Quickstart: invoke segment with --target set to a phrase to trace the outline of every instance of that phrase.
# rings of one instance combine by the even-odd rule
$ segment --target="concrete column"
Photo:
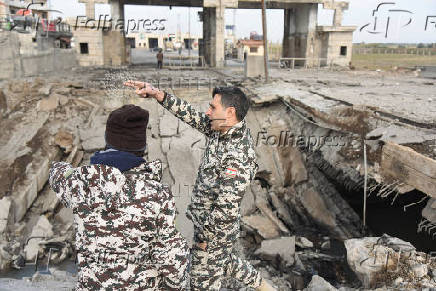
[[[126,48],[125,31],[113,30],[104,33],[104,53],[105,65],[120,66],[126,64]],[[111,10],[111,15],[112,21],[116,24],[119,19],[124,19],[124,2],[119,0],[110,0]],[[128,25],[126,22],[124,26]]]
[[[116,21],[119,19],[124,19],[124,2],[119,0],[110,0],[111,10],[111,16],[114,21]]]
[[[89,19],[95,19],[95,5],[94,1],[89,1],[85,4],[86,10],[86,17]]]
[[[340,26],[342,25],[343,13],[343,9],[341,8],[337,8],[339,9],[335,9],[334,13],[334,17],[333,24],[335,26]]]
[[[348,9],[349,8],[349,4],[348,2],[340,1],[342,2],[332,1],[330,2],[324,2],[323,4],[323,8],[326,9],[333,9],[334,11],[333,26],[341,26],[342,24],[343,15],[343,11]]]
[[[284,10],[284,26],[283,49],[283,57],[289,57],[306,58],[317,57],[315,53],[315,43],[317,19],[318,4],[297,4],[292,8]]]
[[[283,57],[296,57],[295,54],[295,39],[296,25],[296,21],[295,12],[291,9],[284,9],[284,30],[282,54]]]
[[[219,6],[217,7],[203,7],[203,32],[204,54],[205,59],[206,63],[213,67],[222,67],[224,64],[224,24],[225,20],[224,18],[225,6]]]

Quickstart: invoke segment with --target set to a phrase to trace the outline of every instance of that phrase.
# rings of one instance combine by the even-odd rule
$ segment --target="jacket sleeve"
[[[72,167],[70,164],[63,162],[54,162],[50,168],[49,177],[49,183],[51,188],[56,194],[56,195],[61,201],[64,206],[68,208],[74,208],[75,203],[80,194],[81,190],[85,185],[80,177],[80,175],[77,169]]]
[[[191,104],[169,93],[165,93],[165,98],[160,104],[178,118],[188,124],[202,133],[208,136],[212,133],[209,117],[205,114],[194,109]]]
[[[185,240],[177,230],[175,224],[176,209],[174,200],[170,190],[166,187],[164,187],[165,198],[161,205],[160,211],[157,217],[156,227],[157,231],[157,235],[152,244],[152,259],[156,264],[158,272],[161,277],[161,286],[162,290],[185,290],[187,281],[186,273],[187,270],[189,249]]]
[[[226,227],[230,227],[232,228],[239,218],[240,204],[244,195],[246,188],[254,177],[258,167],[254,160],[245,159],[243,154],[231,153],[224,161],[221,169],[218,180],[219,193],[217,198],[212,205],[212,210],[205,225],[204,234],[206,241],[209,241],[221,231],[226,231]]]

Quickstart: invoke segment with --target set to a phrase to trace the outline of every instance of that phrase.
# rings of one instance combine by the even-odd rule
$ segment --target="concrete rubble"
[[[293,266],[295,259],[294,260],[295,248],[295,237],[282,237],[278,239],[263,240],[259,249],[254,253],[260,256],[264,260],[268,261],[269,260],[275,260],[278,256],[282,261],[284,265]]]
[[[433,274],[428,271],[436,269],[436,260],[424,253],[418,252],[410,243],[385,235],[381,237],[367,237],[359,239],[352,239],[345,241],[345,246],[347,250],[347,261],[351,268],[356,274],[362,283],[364,288],[373,288],[378,284],[382,283],[386,286],[398,288],[410,288],[414,287],[425,288],[436,288],[436,283],[433,278]]]
[[[0,162],[3,170],[0,170],[0,238],[1,243],[0,262],[0,271],[23,268],[25,264],[47,257],[49,245],[62,245],[66,247],[52,252],[51,257],[52,262],[60,262],[70,257],[73,251],[73,242],[74,234],[72,214],[59,207],[59,201],[54,193],[47,185],[49,167],[52,161],[66,160],[76,166],[81,163],[84,153],[79,136],[80,129],[88,126],[95,117],[90,115],[93,111],[92,100],[99,99],[99,91],[83,90],[83,85],[78,86],[72,82],[52,78],[44,79],[36,78],[32,81],[3,82],[1,93],[3,101],[1,125],[3,130],[0,151],[4,153]],[[77,102],[83,94],[88,100],[84,102]]]
[[[308,291],[334,291],[338,290],[329,283],[323,278],[317,275],[314,275],[308,286],[303,290]]]
[[[273,71],[274,84],[263,85],[246,78],[238,81],[255,104],[246,117],[254,140],[260,170],[241,201],[241,236],[234,248],[280,290],[336,290],[434,288],[435,264],[410,244],[399,239],[363,232],[361,218],[343,193],[362,195],[361,136],[368,138],[370,160],[379,154],[382,141],[393,141],[406,145],[422,142],[426,156],[434,158],[425,148],[434,137],[433,128],[416,130],[418,125],[429,121],[429,116],[406,116],[414,125],[409,126],[386,119],[389,114],[399,114],[404,107],[392,112],[392,106],[369,112],[367,107],[346,105],[352,101],[333,87],[343,85],[350,94],[362,89],[364,82],[342,81],[335,73],[324,80],[312,80],[304,74],[293,79]],[[150,121],[147,133],[147,159],[159,159],[164,163],[163,182],[169,185],[175,198],[178,211],[176,225],[191,245],[193,228],[185,213],[206,141],[200,133],[179,121],[153,100],[138,99],[131,90],[122,89],[121,83],[131,76],[127,69],[109,71],[101,68],[82,73],[81,77],[60,80],[55,78],[6,83],[0,91],[0,115],[0,126],[5,129],[0,145],[3,156],[0,162],[0,271],[9,272],[35,260],[47,259],[49,247],[56,246],[50,258],[51,264],[66,263],[74,266],[74,221],[72,212],[62,206],[47,184],[48,170],[52,161],[67,161],[76,166],[87,164],[92,153],[104,148],[105,124],[109,111],[128,102],[141,106],[150,112]],[[24,280],[0,279],[0,283],[24,289],[31,285],[40,288],[45,283],[64,282],[65,286],[74,286],[76,275],[51,266],[49,276],[39,272]],[[171,92],[193,104],[198,110],[205,111],[210,100],[210,89],[166,88]],[[430,198],[422,211],[422,230],[434,234],[436,201]],[[296,140],[299,135],[305,137],[340,136],[345,145],[337,148],[311,139]],[[219,79],[230,72],[190,71],[185,76],[208,76]],[[156,77],[153,69],[131,73],[137,78]],[[229,290],[247,290],[237,282],[229,280],[223,285]],[[370,162],[371,177],[378,177],[377,166]],[[164,70],[160,77],[184,73]],[[375,123],[377,114],[386,116]],[[389,253],[387,270],[384,266]]]

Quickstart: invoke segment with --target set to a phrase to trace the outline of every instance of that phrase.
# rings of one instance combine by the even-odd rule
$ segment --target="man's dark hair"
[[[250,103],[248,99],[244,93],[240,88],[236,87],[214,87],[212,94],[212,99],[218,93],[221,97],[221,104],[226,108],[230,107],[234,107],[236,112],[236,117],[238,121],[242,121],[245,117],[250,107]]]

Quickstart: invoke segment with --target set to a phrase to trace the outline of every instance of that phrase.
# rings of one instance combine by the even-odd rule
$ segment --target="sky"
[[[385,1],[375,0],[349,0],[349,9],[345,11],[342,24],[346,26],[355,26],[356,30],[353,35],[353,42],[378,43],[436,43],[436,0],[389,0]],[[197,13],[203,9],[199,8],[176,7],[148,6],[125,5],[125,19],[131,19],[137,22],[140,19],[165,19],[163,33],[175,33],[180,28],[181,32],[189,32],[194,35],[202,36],[202,24],[198,19]],[[262,35],[261,9],[226,9],[225,16],[226,25],[235,25],[237,37],[248,37],[251,31],[256,31]],[[281,42],[283,37],[284,10],[280,9],[267,9],[267,18],[268,40],[275,42]],[[52,9],[63,11],[62,17],[85,15],[85,4],[78,3],[78,0],[49,0]],[[333,20],[333,10],[325,10],[319,4],[318,25],[331,25]],[[96,20],[99,14],[110,14],[110,6],[106,4],[96,4]],[[382,4],[378,9],[378,4]]]

